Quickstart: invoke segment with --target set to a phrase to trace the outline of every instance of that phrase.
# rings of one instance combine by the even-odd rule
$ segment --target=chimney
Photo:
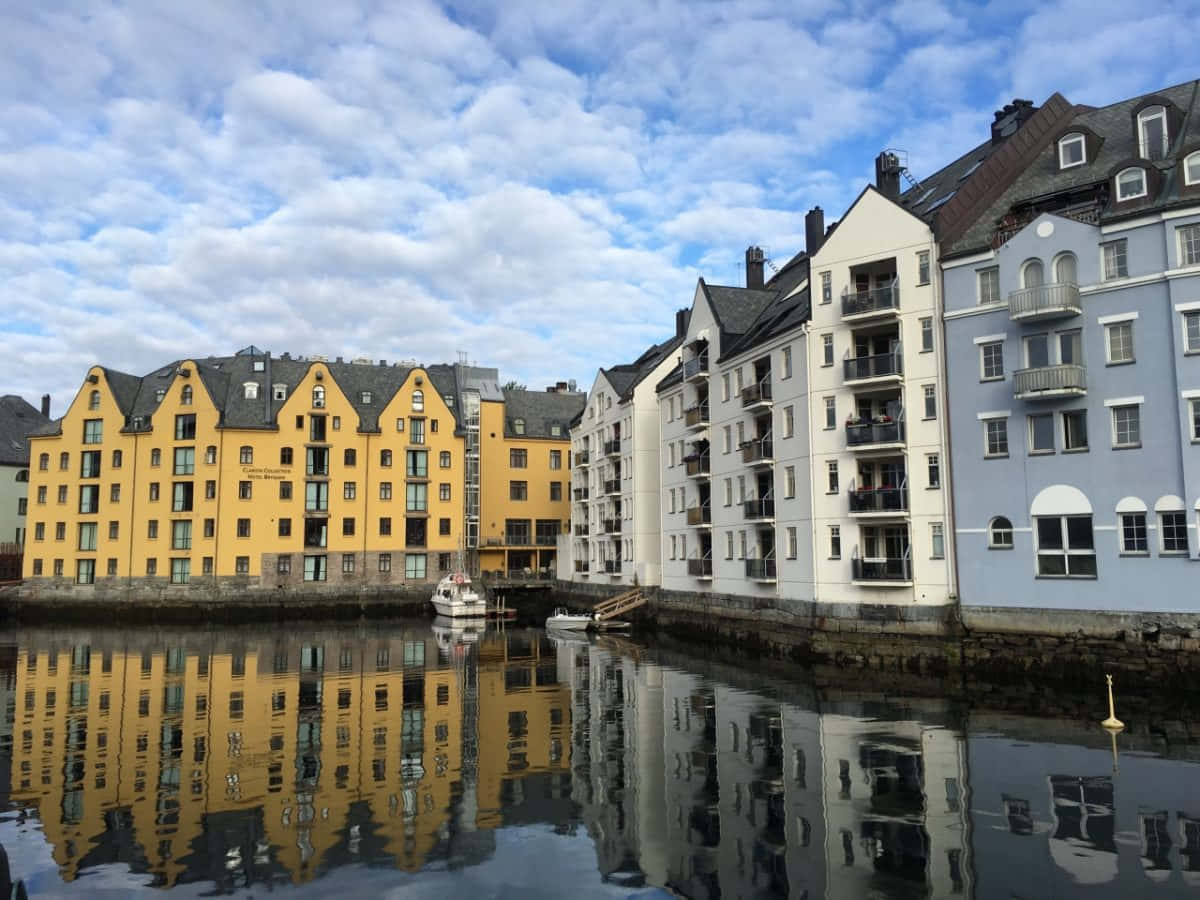
[[[567,390],[567,381],[558,381],[556,384],[556,392],[561,393],[565,393]]]
[[[686,333],[688,314],[688,309],[679,309],[675,315],[675,335],[680,338]]]
[[[764,285],[764,254],[761,248],[756,246],[747,247],[745,256],[746,272],[746,288],[751,289],[762,289]]]
[[[824,241],[825,233],[823,209],[817,205],[805,215],[806,251],[810,257],[819,251]]]
[[[895,201],[900,197],[900,184],[901,168],[899,157],[894,153],[885,150],[875,159],[876,187],[881,194],[889,199]]]
[[[41,400],[41,413],[43,417],[49,418],[50,412],[50,406],[51,398],[49,394],[43,394]]]
[[[1009,104],[995,112],[991,129],[993,145],[998,144],[1010,137],[1027,121],[1036,113],[1037,109],[1030,100],[1015,99]]]

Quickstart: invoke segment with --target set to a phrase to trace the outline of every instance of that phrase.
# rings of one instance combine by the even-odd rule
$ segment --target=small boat
[[[552,616],[547,618],[546,625],[547,629],[565,630],[585,630],[595,625],[596,620],[594,614],[580,613],[570,613],[566,607],[558,607]]]
[[[438,614],[433,621],[432,627],[439,649],[449,652],[457,645],[477,644],[485,628],[485,623],[476,617],[468,619],[463,618],[453,619]]]
[[[477,617],[484,617],[487,611],[486,598],[478,593],[472,586],[469,576],[462,572],[445,575],[438,583],[431,598],[432,603],[438,615],[454,618]]]

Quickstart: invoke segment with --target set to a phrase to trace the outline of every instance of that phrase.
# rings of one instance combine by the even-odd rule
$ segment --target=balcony
[[[1082,396],[1086,395],[1086,370],[1084,366],[1072,364],[1058,364],[1014,371],[1014,398],[1020,400],[1044,400]]]
[[[1082,311],[1078,285],[1064,282],[1034,286],[1010,292],[1009,300],[1010,319],[1015,322],[1032,322],[1047,321],[1080,315]]]
[[[743,463],[754,465],[769,465],[773,463],[773,444],[770,435],[754,439],[741,444],[742,457]]]
[[[604,569],[605,573],[610,574],[617,575],[621,574],[622,561],[619,559],[614,560],[604,560]]]
[[[870,318],[897,315],[899,308],[899,292],[898,283],[894,281],[891,284],[862,291],[845,290],[842,295],[842,319],[856,321]]]
[[[684,416],[685,422],[685,426],[689,429],[695,429],[707,427],[710,421],[709,412],[709,405],[706,403],[702,403],[685,410]]]
[[[686,512],[687,522],[688,526],[703,527],[711,527],[712,522],[711,511],[711,507],[708,503],[696,506],[689,507]]]
[[[535,535],[535,546],[557,546],[557,532],[552,534],[539,534]]]
[[[708,477],[710,474],[710,455],[707,453],[702,453],[697,455],[684,458],[686,468],[686,472],[689,477]]]
[[[908,492],[906,487],[853,488],[853,485],[848,493],[850,513],[856,515],[904,515],[908,510]]]
[[[621,535],[621,519],[606,519],[602,521],[603,533],[610,535]]]
[[[687,575],[703,579],[711,579],[713,576],[713,565],[711,556],[707,556],[703,558],[693,558],[687,560]]]
[[[775,514],[774,501],[772,495],[743,501],[743,515],[745,520],[762,520],[773,519]]]
[[[692,381],[708,378],[708,358],[707,353],[703,353],[693,358],[683,362],[683,377],[685,381]]]
[[[862,559],[857,557],[851,560],[853,582],[883,587],[900,587],[912,585],[912,575],[910,559],[907,555],[901,558]]]
[[[743,408],[749,409],[770,406],[772,402],[772,384],[769,378],[762,380],[755,384],[743,389],[741,393],[741,404]]]
[[[745,559],[745,573],[747,578],[758,581],[768,581],[772,582],[776,580],[776,560],[772,557],[762,559]]]
[[[585,487],[586,488],[575,488],[573,491],[574,501],[585,501],[589,499],[589,489]]]
[[[847,421],[846,426],[847,447],[857,450],[891,449],[903,445],[905,437],[904,421],[881,421],[861,422]]]
[[[898,380],[903,374],[902,355],[898,346],[895,350],[886,353],[848,358],[844,360],[844,379],[846,383],[882,380]]]
[[[621,440],[619,438],[611,440],[605,441],[603,445],[605,456],[611,456],[620,455],[621,451]]]
[[[574,535],[578,537],[584,537],[589,535],[590,529],[587,524],[574,525]]]
[[[620,478],[616,479],[606,480],[604,483],[604,495],[618,495],[621,493]]]
[[[515,531],[513,532],[506,532],[504,539],[505,544],[511,546],[528,546],[533,544],[532,536],[527,532]]]
[[[576,573],[587,574],[589,571],[589,562],[586,560],[575,560],[574,565],[574,570]]]
[[[590,465],[590,453],[587,449],[582,451],[579,451],[574,454],[574,465],[577,467],[586,467]]]

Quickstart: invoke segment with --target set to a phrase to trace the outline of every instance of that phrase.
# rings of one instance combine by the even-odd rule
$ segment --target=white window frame
[[[782,437],[784,439],[792,438],[794,434],[794,407],[790,405],[783,408]]]
[[[837,495],[840,491],[840,477],[838,460],[827,460],[826,472],[827,476],[826,493],[829,495]]]
[[[926,454],[926,463],[927,485],[928,489],[941,489],[940,453],[934,453],[932,454]],[[936,472],[936,479],[930,478]]]
[[[797,528],[794,526],[788,526],[786,529],[786,551],[788,559],[796,559],[798,554],[798,549]]]
[[[999,283],[999,266],[989,266],[976,270],[977,299],[979,304],[1000,302],[1002,298]],[[986,298],[984,289],[985,282],[990,285],[994,283],[995,289],[995,297]]]
[[[924,353],[933,351],[934,347],[934,334],[933,321],[932,317],[923,317],[919,319],[919,324],[921,339],[920,352]]]
[[[1003,354],[1004,340],[998,340],[979,343],[980,353],[980,382],[995,381],[1001,381],[1005,379]],[[1000,369],[999,374],[989,374],[988,367],[988,350],[998,348]]]
[[[1156,105],[1145,108],[1138,113],[1137,120],[1139,155],[1141,159],[1164,159],[1171,143],[1165,106]],[[1149,156],[1144,125],[1155,119],[1161,119],[1163,140],[1162,146],[1157,156]]]
[[[784,498],[789,499],[794,498],[796,490],[795,467],[790,465],[785,467],[784,490]]]
[[[730,399],[730,374],[726,371],[722,376],[722,402],[728,402]]]
[[[824,402],[825,416],[825,421],[824,430],[836,430],[837,426],[836,396],[828,396],[823,398]]]
[[[926,285],[930,283],[931,276],[930,265],[930,251],[926,250],[916,252],[917,262],[917,285]]]
[[[1134,363],[1136,359],[1134,348],[1134,321],[1137,316],[1130,316],[1126,318],[1100,321],[1104,328],[1106,363],[1110,365],[1122,365]],[[1127,357],[1115,358],[1113,351],[1113,337],[1119,330],[1128,328],[1129,333]]]
[[[1051,455],[1057,452],[1056,435],[1054,416],[1053,412],[1029,413],[1027,419],[1028,443],[1028,455]],[[1051,448],[1039,448],[1035,446],[1034,437],[1034,419],[1048,418],[1050,423]]]
[[[1086,164],[1087,160],[1085,134],[1075,132],[1062,137],[1058,143],[1059,169],[1063,170]],[[1075,161],[1067,161],[1065,151],[1067,147],[1075,144],[1079,144],[1079,159]]]
[[[828,271],[820,273],[821,287],[821,305],[832,303],[832,273]]]
[[[1115,404],[1110,407],[1112,449],[1128,449],[1141,447],[1140,404],[1132,403],[1128,404]],[[1119,438],[1118,413],[1127,413],[1132,410],[1135,418],[1136,434],[1136,440],[1120,442]]]
[[[1091,557],[1095,563],[1097,558],[1095,546],[1095,528],[1092,513],[1078,515],[1040,516],[1033,518],[1034,555],[1035,573],[1037,578],[1060,579],[1066,580],[1075,579],[1093,580],[1098,578],[1098,571],[1094,574],[1070,574],[1070,560],[1071,556],[1082,557]],[[1070,547],[1068,519],[1085,518],[1091,523],[1092,541],[1092,548],[1074,548]],[[1038,522],[1042,519],[1059,519],[1063,548],[1051,548],[1043,551],[1040,545],[1040,540]],[[1041,556],[1061,555],[1064,560],[1064,567],[1067,571],[1063,574],[1041,573],[1040,566]]]
[[[932,421],[937,419],[938,403],[936,385],[931,384],[923,385],[923,421]]]
[[[1147,515],[1145,511],[1118,513],[1118,522],[1117,527],[1119,539],[1120,554],[1124,556],[1149,556],[1149,529],[1147,521]],[[1141,538],[1144,544],[1142,548],[1130,547],[1127,542],[1126,519],[1140,519],[1140,526]],[[1136,521],[1134,527],[1136,531]]]
[[[1191,551],[1191,541],[1188,531],[1188,517],[1185,510],[1162,510],[1157,513],[1159,538],[1159,555],[1174,556],[1188,556]],[[1182,518],[1181,530],[1184,542],[1183,548],[1166,549],[1167,527],[1165,520],[1166,516],[1177,516]]]
[[[1074,409],[1061,411],[1059,415],[1061,430],[1059,435],[1063,452],[1070,452],[1081,453],[1090,451],[1090,438],[1088,434],[1087,413],[1087,408]],[[1084,442],[1082,446],[1068,447],[1067,434],[1067,417],[1077,414],[1083,414],[1083,434]]]
[[[782,348],[781,353],[781,372],[782,370],[781,380],[791,378],[793,373],[792,352],[791,346]]]
[[[1200,309],[1184,310],[1182,313],[1183,318],[1182,325],[1182,334],[1185,354],[1193,354],[1200,353]],[[1196,339],[1194,343],[1190,340],[1189,329],[1189,324],[1196,321],[1197,325]]]
[[[980,418],[983,426],[984,448],[984,459],[991,459],[1008,458],[1010,451],[1007,424],[1008,416],[989,416]],[[1003,423],[1004,450],[992,451],[990,438],[991,426],[996,423]]]
[[[1105,282],[1121,278],[1128,277],[1128,243],[1125,237],[1101,243],[1101,265],[1102,277]],[[1110,267],[1110,254],[1112,263]]]
[[[988,522],[987,533],[988,550],[1012,550],[1014,546],[1014,530],[1011,520],[1004,516],[995,516]],[[1007,534],[1007,541],[997,540],[997,533]],[[1007,527],[999,527],[997,523],[1001,521],[1007,523]]]
[[[1148,183],[1145,169],[1138,166],[1132,166],[1118,172],[1114,179],[1117,203],[1148,196]],[[1141,176],[1140,189],[1135,192],[1126,192],[1123,188],[1122,177],[1132,172],[1136,172]]]
[[[822,360],[821,367],[830,367],[834,365],[834,337],[832,333],[821,334],[822,348]]]
[[[1188,411],[1190,418],[1190,425],[1189,432],[1192,443],[1200,443],[1200,398],[1190,398],[1188,405]]]
[[[841,534],[839,525],[829,526],[829,559],[834,560],[841,559]]]
[[[1196,265],[1200,265],[1200,224],[1191,224],[1178,227],[1176,231],[1179,265],[1181,267]],[[1187,248],[1190,244],[1194,256],[1189,259]],[[1195,238],[1190,240],[1187,238]]]
[[[931,550],[931,559],[936,559],[940,560],[945,558],[945,539],[944,524],[941,522],[932,522],[930,526]]]
[[[1183,172],[1185,185],[1190,186],[1200,184],[1200,149],[1187,155],[1183,161]]]

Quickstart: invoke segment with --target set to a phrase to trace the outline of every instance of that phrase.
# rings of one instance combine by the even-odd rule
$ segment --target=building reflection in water
[[[586,833],[594,845],[599,878],[621,888],[661,885],[693,898],[772,897],[1134,896],[1200,888],[1200,772],[1190,763],[1128,753],[1115,773],[1106,741],[1089,731],[1065,735],[1056,723],[1032,719],[982,720],[942,701],[893,701],[860,693],[823,691],[648,650],[619,639],[551,638],[539,631],[500,632],[417,623],[388,630],[332,629],[286,640],[249,631],[228,636],[184,632],[26,633],[15,652],[0,653],[0,761],[14,808],[35,811],[64,881],[115,863],[161,887],[197,881],[224,890],[303,883],[356,863],[413,871],[468,867],[494,857],[499,828],[548,824],[561,834]]]

